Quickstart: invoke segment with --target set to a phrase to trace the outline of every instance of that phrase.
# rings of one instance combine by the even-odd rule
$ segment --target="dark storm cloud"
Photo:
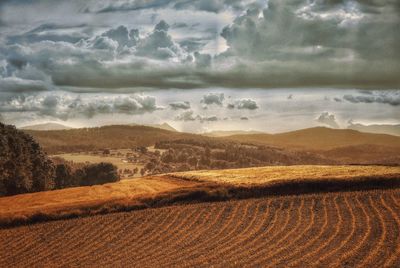
[[[91,118],[99,114],[129,114],[129,115],[150,113],[163,108],[157,106],[155,97],[137,94],[129,95],[122,95],[110,97],[109,96],[83,95],[74,96],[67,94],[60,95],[55,93],[43,94],[32,95],[20,94],[12,97],[0,95],[0,112],[4,113],[11,112],[29,112],[34,113],[39,116],[48,116],[59,119],[66,120],[70,118],[83,117]]]
[[[2,78],[0,76],[0,92],[16,93],[20,93],[27,92],[27,93],[32,92],[47,91],[50,87],[46,82],[42,81],[34,80],[22,79],[14,77]]]
[[[400,92],[396,91],[372,92],[368,92],[368,91],[364,93],[360,93],[359,95],[352,95],[348,94],[343,96],[343,99],[352,103],[375,103],[388,104],[394,106],[399,106],[400,104]]]
[[[314,1],[313,5],[305,1],[286,1],[270,0],[268,9],[249,9],[246,14],[237,18],[232,25],[228,26],[223,30],[222,35],[227,41],[229,48],[224,56],[228,58],[241,58],[254,62],[255,70],[263,70],[266,78],[258,77],[253,73],[254,78],[260,85],[268,87],[279,84],[278,80],[285,81],[287,86],[306,85],[304,86],[329,85],[347,86],[356,85],[362,85],[363,87],[383,85],[400,85],[400,79],[395,70],[400,66],[400,50],[397,44],[400,42],[400,35],[396,34],[400,20],[399,11],[394,8],[394,1],[385,1],[384,9],[379,9],[380,14],[363,14],[361,6],[376,6],[374,1],[365,2],[335,1]],[[273,69],[267,62],[274,62],[279,70]],[[384,14],[388,15],[383,19]],[[375,66],[371,65],[373,61]]]
[[[94,4],[88,6],[85,10],[87,12],[107,13],[110,12],[121,12],[135,10],[153,9],[170,8],[181,10],[189,9],[190,10],[195,10],[211,12],[217,13],[227,8],[230,8],[238,10],[242,10],[249,2],[253,3],[257,1],[230,0],[127,0],[123,1],[104,1],[101,3],[96,5],[96,2],[93,2]]]
[[[89,37],[87,33],[82,32],[78,30],[88,26],[84,24],[74,25],[60,25],[48,23],[47,24],[43,24],[38,27],[20,35],[12,35],[7,38],[8,44],[23,43],[27,43],[27,44],[35,42],[46,41],[46,40],[58,42],[66,42],[73,43],[77,42],[82,39]],[[75,29],[78,31],[73,32],[69,34],[62,33],[62,30],[69,30],[71,29]]]
[[[56,88],[66,90],[72,88],[77,92],[85,92],[90,89],[111,93],[121,89],[140,90],[148,88],[165,89],[213,88],[217,87],[238,88],[330,87],[372,89],[376,88],[391,89],[400,87],[400,56],[398,26],[400,22],[400,7],[398,1],[388,0],[379,1],[317,0],[311,2],[307,0],[284,0],[253,1],[204,0],[200,1],[177,0],[163,1],[158,0],[142,1],[86,1],[74,0],[69,2],[53,1],[2,1],[0,8],[1,19],[7,26],[0,29],[0,86],[7,91],[30,91],[25,85],[32,83],[32,91]],[[149,21],[126,25],[124,14],[112,12],[122,10],[140,10],[140,16],[150,16],[147,11],[159,18],[150,26]],[[226,21],[226,27],[220,32],[221,26],[216,22],[210,21],[214,12],[225,12],[237,17],[232,21]],[[209,53],[210,46],[220,46],[224,38],[228,47],[225,52]],[[201,15],[200,26],[188,27],[190,23],[189,17],[195,14]],[[347,97],[350,102],[366,102],[370,100],[364,99]],[[170,18],[178,13],[184,17],[182,21],[178,17]],[[177,10],[188,9],[188,16]],[[48,14],[41,20],[36,19],[42,14]],[[206,37],[205,29],[211,29]],[[396,102],[381,101],[390,104]]]

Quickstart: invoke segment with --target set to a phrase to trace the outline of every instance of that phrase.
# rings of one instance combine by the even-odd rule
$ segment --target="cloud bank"
[[[168,0],[134,1],[130,0],[112,1],[71,1],[63,7],[44,1],[10,1],[3,1],[0,10],[3,25],[0,29],[0,54],[1,70],[0,85],[3,90],[23,92],[25,83],[33,84],[32,90],[55,88],[64,90],[85,91],[89,88],[107,92],[124,89],[129,91],[153,88],[202,88],[217,87],[240,88],[319,87],[384,88],[397,89],[400,85],[400,77],[397,71],[400,66],[400,37],[397,33],[400,20],[400,10],[398,2],[389,0],[377,1],[316,1],[300,0],[238,1],[216,0],[204,1]],[[33,73],[42,73],[43,77],[25,78]],[[45,13],[51,15],[42,20],[36,19]],[[190,23],[190,18],[198,19],[197,23]],[[125,18],[134,18],[135,25]],[[28,11],[36,12],[36,17],[31,15]],[[21,79],[26,81],[10,81],[10,79]],[[66,18],[75,18],[73,23]],[[217,21],[225,17],[230,19]]]

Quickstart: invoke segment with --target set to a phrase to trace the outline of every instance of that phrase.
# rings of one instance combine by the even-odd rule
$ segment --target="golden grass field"
[[[380,176],[385,177],[398,177],[400,174],[400,167],[376,166],[326,166],[304,165],[299,165],[295,166],[272,166],[256,168],[247,168],[231,170],[211,170],[184,172],[174,173],[173,177],[197,181],[203,181],[221,183],[220,182],[238,185],[259,184],[304,180],[329,179],[346,180],[364,177],[376,177]]]
[[[176,189],[192,186],[197,183],[170,178],[153,176],[155,177],[150,177],[127,180],[122,180],[118,182],[100,185],[70,188],[58,190],[17,195],[13,196],[0,198],[0,222],[15,219],[25,220],[37,214],[46,215],[67,215],[76,213],[80,214],[84,214],[94,209],[100,209],[114,203],[123,203],[128,202],[132,205],[135,205],[137,200],[143,197],[149,197]]]
[[[288,166],[230,170],[185,172],[146,177],[97,186],[74,188],[0,198],[0,267],[153,267],[241,267],[245,266],[258,267],[400,267],[400,168],[377,166]]]
[[[341,193],[343,192],[261,198],[211,203],[190,204],[102,215],[83,218],[57,221],[0,230],[0,267],[400,267],[400,189]]]

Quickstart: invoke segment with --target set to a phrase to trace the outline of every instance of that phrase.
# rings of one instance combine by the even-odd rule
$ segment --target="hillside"
[[[400,137],[382,134],[363,133],[354,130],[332,129],[321,127],[301,130],[279,134],[257,134],[235,135],[224,137],[207,137],[203,135],[199,135],[165,130],[153,127],[141,126],[114,125],[101,127],[52,131],[41,131],[25,130],[25,132],[32,135],[49,154],[55,154],[79,152],[98,151],[106,148],[111,149],[127,149],[139,146],[152,146],[158,143],[172,141],[186,144],[196,151],[204,151],[206,147],[218,149],[241,145],[241,152],[246,151],[242,144],[254,144],[248,148],[258,149],[269,159],[266,164],[262,161],[255,166],[265,165],[288,164],[380,164],[400,165]],[[247,167],[245,164],[233,166],[227,164],[225,168]],[[248,161],[244,158],[237,156],[236,160]],[[224,164],[218,163],[217,168],[224,168]],[[161,149],[168,149],[173,147],[165,147]],[[202,154],[196,154],[197,159]],[[176,146],[172,142],[169,146]],[[179,153],[181,149],[177,148]]]
[[[141,125],[143,126],[145,126],[155,128],[171,131],[175,132],[179,132],[177,130],[167,123],[163,123],[161,124],[147,124]],[[135,123],[129,124],[129,126],[142,126],[140,125],[138,124]]]
[[[356,130],[361,132],[372,133],[382,133],[391,135],[400,136],[400,124],[394,125],[376,124],[370,125],[366,125],[354,123],[351,123],[348,127],[348,129],[351,129]]]
[[[203,136],[214,137],[224,137],[236,135],[245,135],[260,134],[264,134],[263,132],[259,131],[246,131],[235,130],[231,131],[216,131],[206,132],[202,134]]]
[[[322,127],[311,128],[277,134],[264,134],[242,135],[235,135],[224,138],[226,139],[236,141],[268,145],[282,147],[286,147],[311,150],[328,150],[339,147],[362,145],[366,144],[393,147],[400,147],[400,137],[382,134],[363,133],[355,130],[343,129],[334,129]]]
[[[66,153],[71,152],[100,150],[106,148],[116,149],[125,148],[132,148],[135,146],[150,146],[154,145],[156,141],[163,140],[171,140],[181,138],[191,138],[193,137],[206,139],[198,135],[170,131],[152,127],[139,126],[115,125],[113,126],[107,126],[91,128],[50,131],[40,131],[26,130],[25,132],[33,136],[49,154]]]
[[[59,130],[63,130],[72,129],[72,127],[71,127],[56,123],[46,123],[42,124],[30,125],[22,127],[21,127],[18,129],[25,130],[37,130],[42,131]]]
[[[87,187],[79,187],[45,192],[41,192],[0,198],[0,225],[6,225],[72,217],[90,215],[108,212],[130,210],[148,207],[155,207],[178,203],[211,201],[261,197],[276,195],[313,193],[337,191],[363,190],[400,187],[400,167],[367,166],[277,166],[273,167],[187,172],[175,173],[124,180],[119,182]]]
[[[400,267],[399,229],[400,219],[400,189],[359,192],[331,193],[261,198],[222,202],[193,204],[102,215],[78,219],[65,220],[7,229],[0,229],[0,267],[116,267],[279,267]]]

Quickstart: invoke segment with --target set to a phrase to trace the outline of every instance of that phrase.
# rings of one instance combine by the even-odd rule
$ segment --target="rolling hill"
[[[100,150],[106,148],[112,149],[131,148],[135,146],[152,146],[157,142],[163,141],[188,140],[206,144],[219,143],[236,143],[261,145],[266,146],[264,150],[269,151],[273,154],[275,148],[280,148],[281,152],[289,157],[288,163],[296,165],[296,159],[292,157],[295,152],[309,154],[309,159],[324,159],[328,162],[343,164],[400,164],[400,137],[383,134],[362,133],[358,131],[345,129],[333,129],[321,127],[313,128],[278,134],[257,134],[235,135],[224,137],[208,137],[201,135],[165,130],[158,128],[143,126],[116,125],[93,128],[47,131],[24,130],[38,141],[47,153],[52,154],[67,153]],[[302,161],[297,164],[306,164],[308,161]]]
[[[379,133],[400,136],[400,124],[394,125],[381,124],[365,125],[357,123],[351,123],[348,127],[348,129],[351,129],[356,130],[361,132],[372,133]]]
[[[107,126],[91,128],[72,129],[68,130],[43,131],[25,130],[25,132],[31,135],[40,143],[44,150],[51,154],[75,152],[83,151],[98,150],[106,148],[120,149],[121,148],[131,148],[135,146],[153,146],[157,141],[164,140],[169,140],[187,138],[206,139],[206,137],[192,134],[176,132],[153,127],[142,126],[114,125],[112,126]]]
[[[148,124],[142,125],[143,127],[144,126],[156,128],[170,131],[174,132],[178,132],[177,130],[167,123],[163,123],[161,124]],[[133,123],[131,124],[128,125],[130,126],[141,126],[140,124]]]
[[[224,138],[227,139],[241,142],[245,142],[275,146],[280,147],[286,147],[311,150],[327,150],[339,147],[362,145],[366,144],[373,145],[396,147],[400,147],[400,137],[382,134],[363,133],[355,130],[343,129],[334,129],[322,127],[311,128],[277,134],[264,134],[242,135],[235,135]]]
[[[18,129],[25,130],[33,130],[42,131],[61,130],[65,130],[72,129],[72,127],[71,127],[56,123],[46,123],[42,124],[30,125],[22,127],[21,127]]]
[[[263,132],[257,131],[246,131],[234,130],[232,131],[214,131],[203,133],[202,135],[210,137],[224,137],[236,135],[245,135],[260,134],[264,134]]]

